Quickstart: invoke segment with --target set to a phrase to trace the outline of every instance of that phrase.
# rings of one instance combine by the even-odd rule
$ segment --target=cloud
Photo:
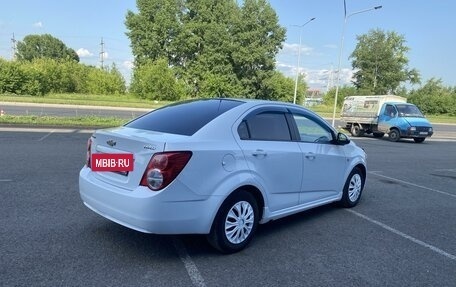
[[[76,52],[80,58],[84,58],[93,56],[93,53],[92,53],[88,50],[84,48],[81,48],[76,51]]]
[[[129,70],[133,69],[134,67],[134,63],[131,61],[128,60],[123,62],[123,67]]]
[[[304,76],[309,88],[324,91],[329,87],[330,89],[336,86],[338,74],[336,69],[329,67],[333,65],[327,62],[328,54],[321,51],[321,49],[315,49],[304,44],[301,45],[301,55],[299,71],[297,65],[299,44],[291,43],[283,43],[283,47],[276,56],[276,69],[281,72],[286,76],[294,79],[298,73]],[[353,78],[354,71],[350,68],[342,68],[340,76],[340,86],[346,85],[350,85]],[[326,49],[331,49],[331,51],[325,50],[332,53],[338,48],[338,46],[333,44],[327,44],[322,47]]]
[[[280,53],[287,54],[297,55],[299,50],[299,44],[296,44],[284,43]],[[313,48],[309,47],[304,44],[302,44],[301,47],[301,55],[310,55],[313,50]]]
[[[307,70],[306,78],[306,82],[308,83],[310,87],[314,88],[323,89],[329,88],[330,89],[337,85],[337,81],[338,75],[337,70],[319,69],[314,70]],[[346,85],[350,85],[353,78],[354,70],[346,68],[341,70],[340,81],[340,86]]]
[[[305,77],[305,80],[311,89],[317,89],[325,92],[328,87],[331,88],[336,86],[337,82],[337,71],[328,69],[312,69],[305,67],[300,67],[298,72]],[[284,62],[277,61],[276,64],[276,68],[286,76],[295,79],[297,71],[296,65],[291,65]],[[340,84],[341,86],[350,84],[353,79],[353,75],[354,71],[347,68],[342,70],[340,78]]]
[[[109,57],[108,51],[107,53],[105,50],[101,56],[103,59],[104,60],[108,59]]]
[[[37,28],[42,28],[43,27],[43,23],[40,21],[37,22],[32,25]]]

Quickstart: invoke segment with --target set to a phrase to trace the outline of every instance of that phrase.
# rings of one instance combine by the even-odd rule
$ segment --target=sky
[[[281,50],[276,58],[276,67],[286,75],[294,78],[298,71],[306,75],[306,81],[312,89],[323,91],[337,84],[339,57],[341,62],[340,85],[350,83],[352,72],[349,56],[356,46],[356,37],[377,28],[386,31],[393,31],[404,36],[408,48],[409,68],[415,68],[420,72],[423,84],[431,78],[441,79],[446,86],[456,86],[456,0],[437,0],[433,1],[415,0],[346,0],[347,15],[352,15],[347,18],[342,51],[341,44],[344,16],[344,0],[270,0],[271,6],[276,10],[280,25],[286,28],[287,34]],[[77,1],[57,0],[4,0],[0,7],[0,58],[11,59],[13,33],[15,41],[21,41],[26,35],[47,33],[61,40],[69,47],[74,49],[79,55],[82,63],[101,66],[100,53],[103,45],[104,56],[103,61],[105,66],[114,63],[128,81],[133,67],[133,58],[124,22],[127,10],[136,11],[136,0],[111,1],[107,0],[81,0]],[[359,12],[382,4],[381,9],[355,14]],[[313,17],[317,18],[302,27],[298,27]],[[298,52],[301,46],[300,61],[298,66]],[[419,88],[418,84],[407,88]]]

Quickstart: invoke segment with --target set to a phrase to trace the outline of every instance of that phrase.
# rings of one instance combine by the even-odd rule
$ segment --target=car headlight
[[[410,127],[410,131],[416,131],[416,127],[412,127],[414,126]]]
[[[429,129],[429,132],[433,132],[433,128],[431,126]]]

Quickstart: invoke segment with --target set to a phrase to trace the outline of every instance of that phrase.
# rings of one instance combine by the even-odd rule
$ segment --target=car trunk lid
[[[100,180],[127,190],[132,190],[138,186],[149,162],[151,158],[155,153],[164,151],[166,143],[166,134],[150,131],[129,128],[123,127],[96,131],[92,137],[92,154],[98,153],[109,154],[133,154],[133,171],[127,172],[93,172],[94,176]]]

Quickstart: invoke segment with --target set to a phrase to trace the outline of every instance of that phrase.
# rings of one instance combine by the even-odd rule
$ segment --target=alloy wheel
[[[246,240],[249,235],[252,231],[254,224],[254,211],[252,207],[249,202],[245,201],[239,201],[230,209],[226,217],[225,222],[225,233],[227,240],[233,244],[237,244],[241,243]]]
[[[356,173],[355,173],[350,180],[348,189],[348,193],[350,201],[355,202],[358,198],[360,195],[362,188],[362,179],[360,175]]]

